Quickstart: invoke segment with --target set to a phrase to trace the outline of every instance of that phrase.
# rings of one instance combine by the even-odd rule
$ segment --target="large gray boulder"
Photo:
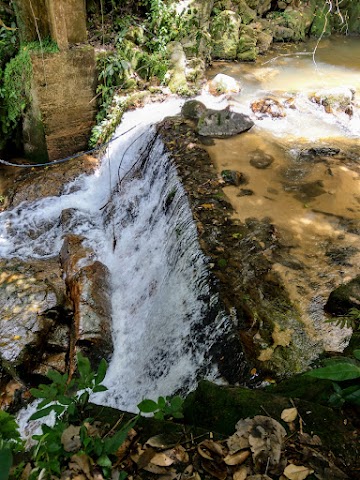
[[[197,131],[199,135],[215,137],[229,137],[249,130],[254,124],[250,118],[244,114],[233,112],[226,108],[222,110],[215,110],[209,109],[201,115],[198,122]]]

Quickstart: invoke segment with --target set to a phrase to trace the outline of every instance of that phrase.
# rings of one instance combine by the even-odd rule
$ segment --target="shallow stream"
[[[255,100],[267,97],[279,100],[290,99],[294,107],[286,109],[286,116],[282,118],[263,117],[255,119],[255,125],[249,132],[224,140],[217,140],[208,150],[216,165],[219,173],[224,170],[238,170],[248,181],[239,187],[229,185],[224,190],[235,209],[234,216],[242,221],[252,217],[269,219],[275,227],[275,234],[287,250],[287,257],[274,264],[275,268],[283,277],[293,299],[302,311],[305,327],[311,336],[323,344],[327,350],[342,350],[349,334],[348,330],[335,328],[324,321],[323,306],[331,290],[341,283],[348,281],[359,273],[360,255],[360,38],[330,38],[319,43],[314,60],[311,53],[316,43],[280,46],[256,64],[230,64],[219,61],[209,72],[209,78],[221,72],[240,80],[242,91],[226,101],[234,109],[255,117],[249,106]],[[326,113],[324,107],[308,100],[313,92],[346,85],[356,90],[353,116],[340,112]],[[325,150],[309,154],[313,148]],[[270,250],[267,257],[274,259]]]

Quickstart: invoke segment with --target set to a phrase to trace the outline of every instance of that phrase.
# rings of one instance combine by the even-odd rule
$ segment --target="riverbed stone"
[[[199,119],[197,130],[199,135],[214,137],[226,137],[235,135],[249,130],[254,124],[252,120],[246,115],[228,110],[229,109],[217,110],[208,109]]]
[[[227,185],[231,185],[238,186],[242,184],[247,183],[247,179],[245,177],[241,172],[234,170],[224,170],[220,173],[224,181]]]
[[[252,152],[250,162],[250,164],[254,167],[258,169],[265,169],[269,167],[274,161],[274,157],[260,150],[255,150],[257,151]]]
[[[340,316],[347,315],[352,307],[360,310],[360,276],[357,276],[349,282],[341,285],[332,291],[324,307],[325,311],[335,316]]]

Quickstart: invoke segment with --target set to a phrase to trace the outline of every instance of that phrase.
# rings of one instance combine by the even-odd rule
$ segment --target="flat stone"
[[[203,136],[218,137],[227,137],[242,133],[249,130],[255,123],[247,116],[240,113],[232,112],[228,109],[220,110],[214,110],[208,109],[199,119],[197,130],[198,134]]]

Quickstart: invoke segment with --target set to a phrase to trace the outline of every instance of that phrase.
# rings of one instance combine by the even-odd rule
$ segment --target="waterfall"
[[[86,245],[91,246],[99,260],[109,268],[111,276],[113,322],[112,329],[114,351],[104,383],[110,390],[104,394],[97,394],[93,400],[98,403],[129,410],[136,410],[136,405],[144,398],[156,398],[160,395],[170,395],[178,391],[187,392],[194,388],[200,375],[217,376],[217,369],[209,353],[212,347],[230,328],[228,319],[217,305],[217,297],[210,292],[207,262],[199,247],[196,228],[188,201],[175,169],[167,155],[153,125],[154,121],[179,108],[179,102],[170,101],[160,107],[154,105],[128,115],[125,123],[127,129],[139,122],[137,127],[113,142],[103,158],[101,167],[92,176],[82,176],[67,186],[60,197],[44,198],[2,213],[0,219],[0,257],[19,257],[24,259],[53,257],[59,254],[63,236],[70,232],[84,236]],[[69,208],[77,210],[70,223],[63,226],[60,221],[61,212]],[[115,134],[119,135],[126,129],[122,126]],[[211,314],[212,322],[207,320]]]

